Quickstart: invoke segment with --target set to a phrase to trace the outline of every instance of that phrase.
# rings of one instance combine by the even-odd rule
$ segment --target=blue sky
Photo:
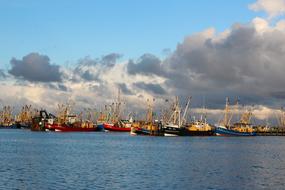
[[[232,101],[237,95],[243,104],[258,105],[257,109],[263,111],[263,118],[272,109],[279,107],[284,104],[285,90],[282,83],[285,79],[284,51],[285,43],[285,0],[201,0],[197,1],[183,0],[103,0],[99,1],[93,0],[0,0],[0,100],[8,104],[26,104],[26,102],[40,106],[44,105],[52,109],[59,103],[71,98],[84,108],[94,104],[94,96],[97,104],[102,105],[113,100],[118,88],[122,90],[130,105],[144,107],[146,98],[155,97],[162,100],[177,95],[183,97],[192,96],[197,108],[205,95],[209,109],[223,109],[225,97],[229,97]],[[214,28],[218,33],[228,29],[223,35],[213,36],[209,33],[200,33],[210,28]],[[170,49],[169,58],[165,62],[163,49]],[[117,54],[122,54],[123,58],[119,60],[121,64],[114,64],[117,60]],[[240,23],[239,27],[230,28],[236,23]],[[147,52],[155,55],[149,55],[141,56]],[[134,62],[127,62],[128,59],[134,59]],[[199,36],[191,34],[200,32]],[[102,59],[93,60],[108,55]],[[92,59],[84,58],[89,55]],[[176,48],[178,43],[183,44]],[[183,39],[190,36],[187,41]],[[50,63],[46,56],[50,58]]]
[[[145,53],[152,53],[158,56],[163,56],[162,50],[166,48],[174,50],[177,44],[182,41],[184,37],[193,33],[198,32],[210,27],[214,27],[217,31],[221,31],[238,22],[243,23],[247,23],[258,14],[247,9],[248,4],[253,3],[255,0],[238,0],[234,1],[224,0],[218,0],[214,1],[208,0],[193,1],[185,0],[103,0],[62,0],[58,1],[54,0],[45,1],[33,0],[17,0],[9,1],[0,0],[0,26],[1,30],[0,34],[0,63],[2,68],[9,68],[9,62],[12,57],[21,58],[31,52],[38,52],[49,56],[52,62],[60,65],[68,63],[73,64],[79,59],[86,56],[97,57],[114,52],[119,53],[124,55],[124,59],[132,58],[136,58]]]

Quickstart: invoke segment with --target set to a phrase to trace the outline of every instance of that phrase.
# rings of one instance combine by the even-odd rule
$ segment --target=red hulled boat
[[[46,130],[47,129],[51,131],[68,132],[89,132],[98,131],[98,130],[97,126],[93,124],[94,125],[90,127],[83,127],[79,125],[75,125],[61,124],[49,124],[46,126]]]
[[[114,124],[112,123],[104,123],[103,126],[104,124],[104,129],[109,131],[120,132],[130,132],[131,130],[131,125],[127,124],[128,123],[119,122]]]
[[[118,96],[117,101],[114,102],[109,106],[110,110],[108,114],[107,113],[108,117],[106,119],[105,123],[103,123],[103,125],[104,129],[108,131],[119,132],[130,132],[131,130],[131,122],[133,121],[127,120],[122,120],[121,117],[121,104],[122,104],[120,96],[120,90],[118,90]]]
[[[31,130],[36,131],[50,131],[71,132],[90,132],[99,131],[100,128],[90,120],[90,118],[87,120],[83,120],[76,115],[73,115],[69,114],[68,106],[61,106],[63,107],[63,111],[61,111],[58,117],[56,117],[52,114],[48,114],[44,109],[40,111],[38,116],[34,117],[33,120]]]

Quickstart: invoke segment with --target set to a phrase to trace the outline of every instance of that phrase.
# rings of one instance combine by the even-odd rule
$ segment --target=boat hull
[[[16,126],[17,124],[17,128],[24,129],[30,129],[32,124],[22,123],[17,123]]]
[[[0,125],[0,129],[16,129],[19,127],[15,124],[10,124],[12,125]]]
[[[103,131],[104,130],[104,126],[101,122],[100,124],[97,124],[97,130],[99,131]]]
[[[215,127],[215,134],[218,136],[256,136],[256,133],[254,132],[241,132],[229,129],[227,129],[220,127]]]
[[[132,134],[141,135],[150,135],[151,134],[149,130],[144,129],[140,128],[135,128],[137,129],[132,129],[131,133],[132,131]]]
[[[154,136],[164,136],[164,132],[159,130],[153,131],[147,129],[141,128],[132,128],[131,134],[138,135]]]
[[[48,129],[50,131],[67,132],[93,132],[98,131],[97,126],[96,126],[89,128],[84,128],[80,127],[70,126],[63,124],[62,125],[58,124],[53,124],[51,125],[47,125],[46,129]]]
[[[167,136],[182,136],[182,129],[177,127],[173,127],[165,126],[164,128],[163,126],[164,135]]]
[[[184,130],[186,131],[182,132],[182,136],[214,136],[215,134],[214,130],[210,131],[194,131]]]
[[[116,132],[129,132],[131,131],[131,127],[119,127],[113,124],[109,124],[105,123],[103,125],[105,130]]]

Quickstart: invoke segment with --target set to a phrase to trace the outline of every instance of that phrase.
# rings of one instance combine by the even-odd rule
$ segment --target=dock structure
[[[273,130],[263,131],[258,131],[256,132],[257,136],[285,136],[285,129],[271,129]]]

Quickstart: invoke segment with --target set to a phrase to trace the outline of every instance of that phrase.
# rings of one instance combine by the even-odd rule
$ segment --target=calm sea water
[[[127,189],[131,190],[136,189],[285,189],[285,137],[255,137],[243,138],[203,137],[160,137],[130,136],[126,133],[54,133],[32,132],[24,130],[14,130],[0,130],[0,189]]]

